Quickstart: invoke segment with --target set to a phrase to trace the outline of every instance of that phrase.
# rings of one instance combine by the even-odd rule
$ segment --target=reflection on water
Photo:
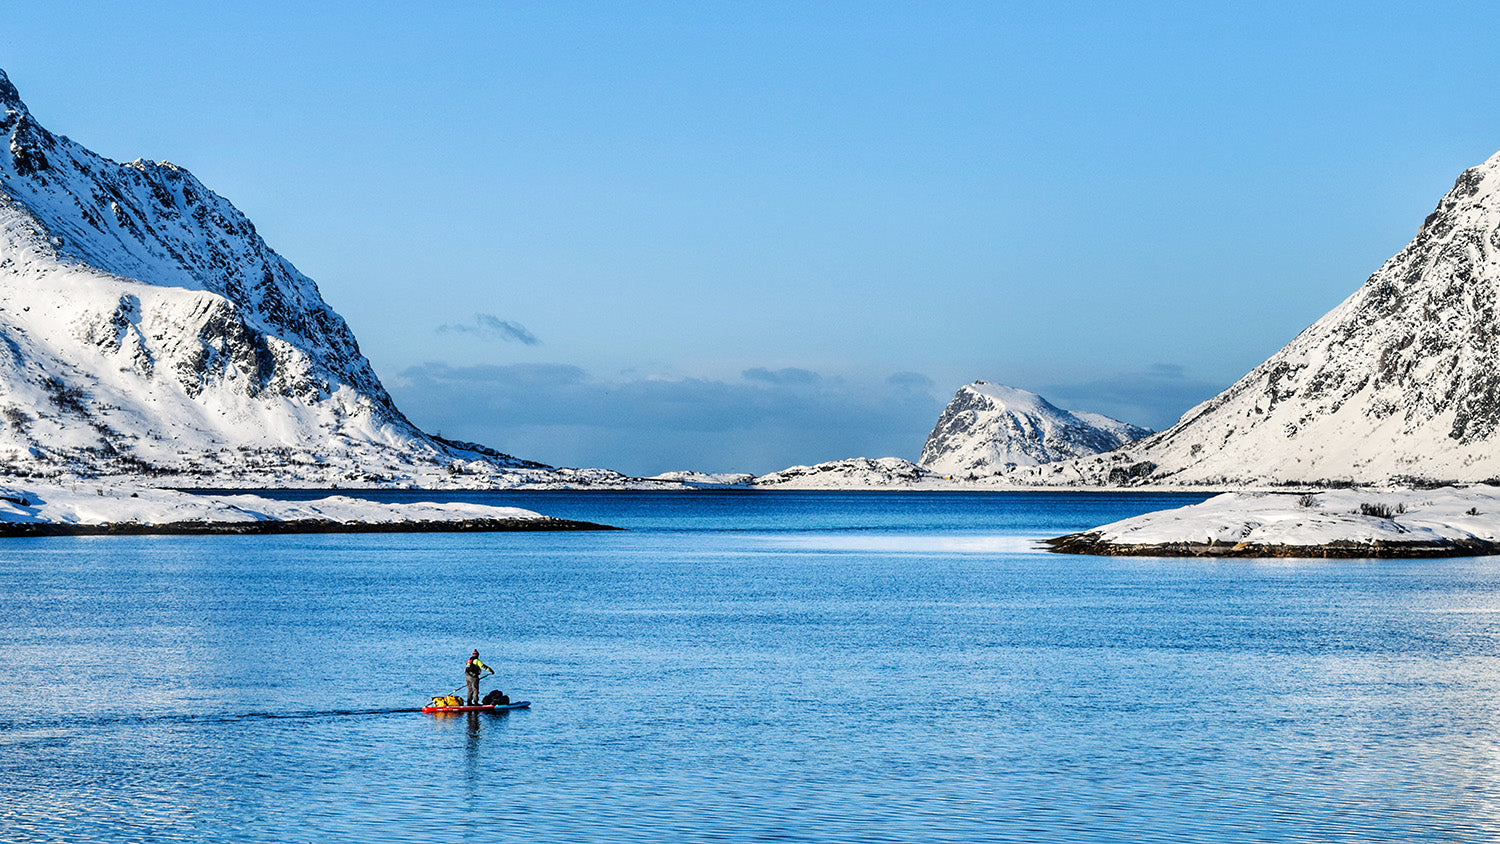
[[[553,496],[531,508],[632,527],[610,534],[67,539],[6,543],[0,556],[0,839],[88,841],[764,841],[1492,841],[1500,827],[1500,561],[1208,561],[1058,557],[1039,552],[1030,542],[1159,506],[1155,498],[1098,496]],[[507,713],[420,714],[421,703],[462,680],[456,667],[473,646],[492,656],[503,688],[534,708]]]
[[[468,738],[465,756],[466,762],[467,780],[471,787],[477,785],[479,781],[479,758],[480,728],[480,717],[478,713],[471,712],[465,714]]]

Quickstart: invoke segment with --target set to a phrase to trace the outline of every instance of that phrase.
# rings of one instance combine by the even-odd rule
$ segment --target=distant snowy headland
[[[33,484],[0,488],[0,536],[151,534],[240,534],[285,533],[542,531],[612,529],[607,526],[555,518],[519,508],[457,502],[444,503],[424,502],[386,503],[339,495],[304,501],[285,501],[252,494],[204,494],[99,483],[76,483],[64,485]]]

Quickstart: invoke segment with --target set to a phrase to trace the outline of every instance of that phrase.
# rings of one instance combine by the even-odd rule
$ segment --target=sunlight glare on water
[[[845,533],[765,537],[765,543],[769,549],[787,551],[855,552],[902,554],[1022,554],[1037,551],[1044,536],[960,536],[880,535]]]

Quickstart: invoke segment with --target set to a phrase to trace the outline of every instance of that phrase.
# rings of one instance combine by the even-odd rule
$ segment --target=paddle
[[[452,694],[467,690],[467,682],[454,690],[453,690]],[[494,671],[491,668],[487,674],[481,675],[480,680],[494,675]]]

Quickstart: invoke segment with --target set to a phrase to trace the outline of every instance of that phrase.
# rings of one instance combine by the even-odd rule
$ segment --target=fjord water
[[[21,539],[0,543],[0,837],[18,841],[1183,841],[1493,840],[1500,832],[1500,563],[1491,558],[1427,561],[1118,559],[1048,555],[1034,540],[1200,498],[1156,495],[826,493],[559,493],[451,494],[630,528],[605,533]],[[461,684],[461,662],[473,646],[499,671],[499,686],[534,708],[502,715],[433,717],[411,710]]]

